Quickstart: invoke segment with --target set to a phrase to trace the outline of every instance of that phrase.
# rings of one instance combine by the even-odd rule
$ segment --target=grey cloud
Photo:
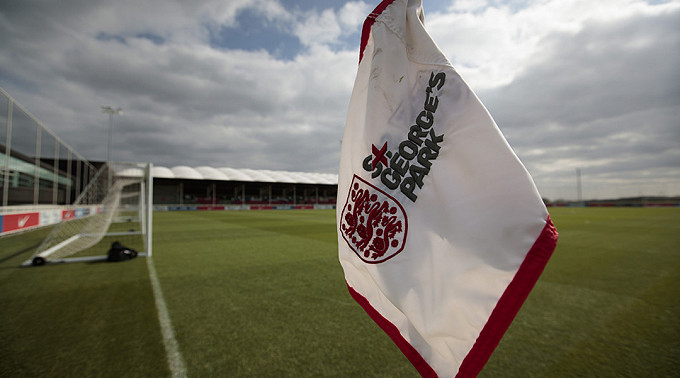
[[[616,23],[588,23],[577,35],[553,34],[542,42],[542,55],[533,66],[529,67],[509,85],[484,92],[480,95],[508,139],[535,176],[545,181],[572,180],[574,165],[560,166],[561,162],[569,160],[575,165],[582,164],[589,180],[596,182],[609,180],[618,173],[633,177],[640,186],[651,180],[665,180],[676,183],[680,173],[680,121],[680,70],[680,34],[672,32],[680,23],[680,12],[653,16],[638,15]],[[543,148],[545,153],[532,155],[530,150]]]
[[[88,158],[104,160],[108,117],[99,110],[100,105],[122,106],[126,112],[114,120],[115,157],[153,162],[158,165],[202,165],[326,172],[336,172],[348,102],[356,72],[358,39],[349,52],[335,43],[310,45],[294,58],[282,62],[264,51],[240,51],[211,48],[200,33],[220,23],[227,23],[242,7],[252,6],[244,2],[159,2],[157,14],[135,17],[136,0],[127,3],[67,2],[3,2],[0,11],[0,84],[65,140]],[[623,20],[585,24],[578,34],[554,33],[542,40],[540,54],[507,86],[480,91],[479,95],[522,160],[531,171],[545,197],[557,198],[567,186],[570,196],[575,167],[580,166],[589,185],[627,180],[632,186],[649,182],[670,182],[679,187],[680,163],[680,32],[680,12],[657,15],[635,15]],[[302,12],[288,14],[273,6],[274,23],[294,22]],[[165,39],[162,45],[136,35],[149,32]],[[222,15],[206,20],[208,10]],[[142,7],[154,6],[155,2],[143,1]],[[282,30],[296,30],[292,24]]]
[[[489,104],[503,103],[498,110],[500,117],[513,127],[531,126],[538,120],[571,124],[584,122],[597,118],[606,118],[651,108],[661,108],[678,105],[680,97],[680,73],[677,69],[680,58],[680,34],[671,32],[680,22],[680,11],[671,14],[654,17],[638,17],[614,24],[588,24],[578,35],[555,34],[544,41],[539,65],[529,67],[511,85],[488,95]]]

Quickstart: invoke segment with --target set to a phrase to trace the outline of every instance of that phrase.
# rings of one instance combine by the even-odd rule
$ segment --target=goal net
[[[135,251],[142,256],[151,254],[152,200],[152,165],[137,163],[112,163],[104,166],[97,172],[94,178],[73,204],[63,212],[66,219],[57,225],[29,259],[21,265],[43,265],[47,263],[94,261],[107,259],[107,254],[113,243],[117,243]]]

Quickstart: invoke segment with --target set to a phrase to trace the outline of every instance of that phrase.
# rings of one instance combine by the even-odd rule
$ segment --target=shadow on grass
[[[39,243],[25,248],[14,253],[6,257],[0,259],[0,264],[28,252],[33,251],[41,244]]]
[[[10,266],[0,267],[0,269],[11,269],[30,268],[34,268],[52,266],[58,266],[68,264],[87,264],[87,265],[107,263],[122,263],[131,260],[115,261],[109,261],[106,256],[97,256],[101,258],[97,260],[85,261],[49,261],[47,264],[38,266],[30,265],[26,265]],[[10,256],[0,259],[0,264],[8,260],[18,256],[28,251],[34,250],[37,246],[36,246],[20,251],[16,252]]]

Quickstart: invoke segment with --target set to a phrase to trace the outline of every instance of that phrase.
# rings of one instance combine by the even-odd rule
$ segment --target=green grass
[[[480,376],[525,376],[544,377],[548,376],[649,377],[676,377],[680,368],[680,209],[641,208],[569,208],[550,210],[560,236],[557,248],[539,281]]]
[[[212,212],[174,212],[154,214],[154,262],[189,376],[308,377],[414,377],[416,371],[396,347],[349,296],[338,260],[334,211],[290,211]],[[561,208],[550,210],[561,240],[543,275],[482,373],[482,377],[541,377],[586,376],[675,377],[680,366],[680,209],[615,208],[611,209]],[[34,268],[18,268],[47,233],[43,230],[0,239],[0,376],[68,376],[137,377],[169,375],[145,260],[141,258],[122,263],[72,264]]]
[[[162,244],[156,237],[155,260],[177,336],[190,376],[358,376],[372,371],[376,375],[410,374],[414,370],[393,344],[349,297],[337,258],[337,247],[334,213],[328,211],[262,212],[201,212],[164,214],[155,221],[157,236],[164,235]]]
[[[26,245],[36,247],[40,240],[31,233],[0,240],[0,321],[0,376],[5,377],[156,376],[169,374],[157,319],[145,261],[141,259],[119,264],[96,263],[86,264],[67,264],[34,268],[17,268],[19,264],[30,256],[34,248],[18,255],[9,252],[18,247],[18,252],[26,250]]]

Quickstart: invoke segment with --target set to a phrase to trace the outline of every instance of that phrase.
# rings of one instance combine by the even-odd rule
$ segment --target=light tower
[[[108,139],[107,162],[111,163],[111,153],[112,139],[113,117],[114,114],[122,114],[122,108],[119,107],[115,109],[110,106],[106,106],[102,105],[101,109],[103,113],[109,114],[109,120]]]
[[[107,163],[109,166],[108,173],[109,171],[108,177],[109,187],[112,183],[111,181],[112,177],[111,157],[112,153],[112,139],[113,117],[114,114],[122,114],[122,108],[119,107],[115,109],[110,106],[106,106],[102,105],[101,109],[103,113],[109,114],[109,121],[108,138],[107,159]]]

